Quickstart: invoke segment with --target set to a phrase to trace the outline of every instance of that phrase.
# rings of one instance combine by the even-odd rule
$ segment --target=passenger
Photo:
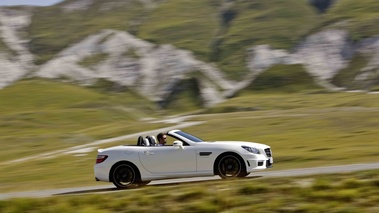
[[[166,134],[162,133],[160,133],[157,135],[158,145],[159,146],[164,146],[166,144],[167,140],[167,138]]]

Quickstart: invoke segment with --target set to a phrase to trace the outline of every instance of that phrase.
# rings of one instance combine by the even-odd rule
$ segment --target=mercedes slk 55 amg
[[[171,130],[166,133],[167,136],[171,137],[175,140],[172,145],[162,146],[156,146],[157,142],[153,136],[144,137],[140,136],[136,145],[122,145],[99,150],[94,168],[95,179],[98,181],[112,182],[117,188],[127,188],[131,186],[147,185],[150,181],[175,178],[210,176],[218,175],[223,179],[232,178],[244,177],[252,172],[258,170],[262,170],[273,166],[273,158],[270,146],[263,144],[250,142],[232,141],[220,141],[208,142],[190,134],[180,130]]]

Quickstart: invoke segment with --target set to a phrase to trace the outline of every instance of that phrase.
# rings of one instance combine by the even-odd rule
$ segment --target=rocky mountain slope
[[[171,95],[177,93],[180,84],[187,79],[195,79],[198,86],[199,96],[205,105],[212,105],[232,96],[240,90],[254,83],[255,79],[279,64],[291,65],[300,64],[318,85],[329,90],[363,89],[368,90],[375,89],[379,82],[379,29],[374,23],[379,17],[379,3],[372,3],[378,10],[372,10],[368,0],[360,2],[361,6],[354,4],[346,6],[349,0],[333,1],[333,4],[322,4],[322,10],[314,10],[309,2],[289,1],[285,4],[275,1],[278,5],[274,9],[263,1],[226,1],[220,3],[210,0],[200,6],[204,11],[195,11],[197,5],[191,1],[184,1],[180,3],[174,1],[132,0],[126,1],[68,0],[53,7],[43,8],[22,7],[14,8],[4,7],[0,9],[0,89],[8,86],[24,78],[39,77],[77,83],[81,85],[92,85],[102,79],[118,86],[133,89],[151,100],[159,103],[169,99]],[[120,26],[102,26],[100,21],[117,13],[120,8],[126,9],[119,14],[125,14],[127,28],[123,30]],[[367,17],[359,14],[344,14],[345,7],[360,8]],[[307,15],[298,18],[297,14],[305,10],[290,8],[296,5],[306,8]],[[37,19],[43,13],[54,13],[55,19]],[[63,27],[66,17],[71,17],[73,21],[82,20]],[[65,37],[73,36],[74,26],[79,35],[65,43]],[[354,63],[357,57],[364,58],[358,67]],[[316,22],[311,26],[306,26],[312,24],[300,20],[305,18]],[[44,25],[57,28],[50,31],[43,27]],[[262,35],[258,32],[260,28],[268,33]],[[215,12],[207,17],[201,18],[210,11]],[[356,20],[360,20],[362,25],[356,24]],[[118,16],[118,23],[124,20]],[[264,29],[265,24],[271,25]],[[342,73],[348,73],[348,78]],[[305,25],[307,30],[302,31]],[[238,77],[233,77],[236,72]],[[195,18],[190,16],[192,12]]]

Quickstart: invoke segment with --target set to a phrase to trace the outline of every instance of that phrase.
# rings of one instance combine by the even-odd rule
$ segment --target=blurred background
[[[272,146],[276,165],[273,170],[376,162],[379,155],[377,143],[379,120],[379,0],[205,0],[201,1],[185,0],[48,0],[32,1],[0,0],[0,146],[0,191],[5,192],[94,185],[93,170],[97,149],[122,144],[135,144],[137,139],[127,135],[149,130],[168,129],[193,121],[205,121],[194,126],[187,126],[183,129],[206,140],[235,140],[260,142]],[[336,199],[355,200],[355,192],[348,191]],[[252,189],[247,186],[247,192],[271,192],[271,189]],[[329,181],[316,183],[316,187],[329,187]],[[216,205],[218,209],[211,208],[211,212],[225,210],[225,206]],[[209,192],[199,191],[194,196],[209,196]],[[377,196],[373,196],[368,203],[377,201]],[[353,203],[351,208],[361,208]]]
[[[59,2],[61,2],[64,0],[33,0],[35,1],[27,0],[3,0],[0,2],[0,6],[18,6],[22,5],[29,6],[50,6],[55,4]]]

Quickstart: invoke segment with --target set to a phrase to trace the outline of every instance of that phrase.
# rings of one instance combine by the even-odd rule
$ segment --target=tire
[[[236,156],[231,154],[227,154],[220,159],[217,164],[217,173],[221,178],[226,179],[234,178],[243,177],[247,176],[247,174],[245,166],[241,160],[241,159]]]
[[[115,186],[120,189],[132,188],[130,187],[135,186],[138,181],[138,174],[135,168],[128,164],[119,164],[113,169],[112,176],[112,181]]]

